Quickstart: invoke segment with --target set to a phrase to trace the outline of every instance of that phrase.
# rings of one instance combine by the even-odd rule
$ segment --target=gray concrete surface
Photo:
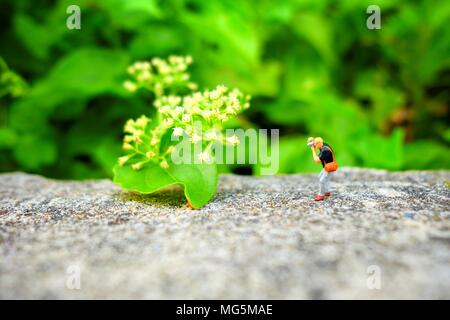
[[[125,191],[107,180],[81,182],[57,181],[22,173],[0,174],[0,298],[77,299],[81,298],[242,299],[333,299],[450,298],[450,171],[390,173],[383,171],[344,168],[336,174],[332,182],[333,196],[322,203],[311,201],[317,188],[317,175],[298,175],[271,177],[222,176],[216,197],[201,210],[191,210],[185,205],[182,190],[176,187],[147,196]],[[80,288],[76,289],[79,270]]]

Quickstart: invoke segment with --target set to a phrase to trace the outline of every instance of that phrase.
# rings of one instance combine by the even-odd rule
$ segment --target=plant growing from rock
[[[114,182],[127,189],[143,193],[152,193],[164,187],[175,184],[182,185],[189,205],[194,208],[200,208],[212,198],[216,190],[218,178],[214,147],[218,143],[227,146],[237,145],[240,141],[235,135],[225,136],[223,132],[223,124],[249,107],[249,96],[245,96],[237,89],[230,90],[221,84],[212,90],[197,91],[198,85],[191,81],[187,68],[193,62],[191,57],[170,56],[167,60],[155,58],[150,61],[136,62],[127,69],[132,79],[124,81],[124,87],[129,91],[134,92],[141,89],[149,91],[154,95],[154,106],[157,110],[157,116],[151,119],[144,115],[137,119],[127,121],[124,128],[123,148],[126,154],[119,158],[114,170]],[[194,161],[179,162],[183,152],[189,152],[189,158]]]

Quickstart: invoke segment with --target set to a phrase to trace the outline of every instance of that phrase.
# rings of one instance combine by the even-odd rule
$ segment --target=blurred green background
[[[146,0],[67,0],[50,1],[2,0],[0,14],[0,171],[22,170],[59,178],[93,178],[111,176],[111,169],[120,153],[123,123],[129,118],[154,113],[150,98],[144,94],[130,95],[120,86],[126,77],[126,66],[133,61],[172,54],[193,55],[192,77],[203,88],[223,84],[253,95],[252,107],[239,118],[238,125],[247,128],[280,128],[280,173],[318,171],[304,142],[308,136],[321,136],[332,145],[341,166],[362,166],[394,170],[450,168],[449,90],[450,84],[450,2],[445,0],[429,1],[293,0],[289,1],[241,0],[237,1],[177,0],[168,1]],[[75,3],[81,7],[81,30],[68,30],[66,7]],[[366,9],[371,3],[381,7],[381,30],[368,30]],[[251,168],[232,168],[237,173],[252,173]]]

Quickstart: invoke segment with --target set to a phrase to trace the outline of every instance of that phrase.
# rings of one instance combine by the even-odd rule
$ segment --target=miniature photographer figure
[[[316,163],[321,163],[323,167],[322,171],[319,175],[319,194],[313,199],[316,201],[321,201],[325,199],[325,196],[332,196],[329,187],[329,182],[332,172],[336,171],[338,167],[337,163],[335,159],[333,151],[329,145],[323,142],[323,139],[319,137],[316,138],[310,137],[307,142],[307,146],[311,148],[313,158]],[[316,148],[320,150],[319,156],[316,153]]]

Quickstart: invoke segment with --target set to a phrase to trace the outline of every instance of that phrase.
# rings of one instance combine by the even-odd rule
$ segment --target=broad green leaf
[[[208,152],[201,147],[198,149],[186,139],[177,144],[176,149],[172,155],[169,164],[168,173],[172,176],[175,181],[183,186],[186,198],[193,208],[199,208],[205,205],[214,195],[217,187],[218,179],[218,173],[212,152],[210,150],[208,153],[211,161],[200,163],[198,160],[199,152]],[[199,147],[201,145],[195,145]]]
[[[177,181],[174,179],[163,169],[157,163],[148,163],[143,168],[138,171],[133,170],[130,165],[126,165],[122,166],[116,165],[113,170],[114,174],[114,178],[113,181],[125,189],[135,191],[146,194],[154,192],[162,188],[176,183]]]
[[[193,208],[200,208],[210,201],[214,195],[217,187],[218,177],[217,168],[215,164],[176,164],[178,165],[171,164],[168,171],[177,183],[183,184],[185,195],[189,202]]]
[[[155,163],[148,163],[141,169],[137,171],[133,170],[130,165],[121,166],[117,165],[113,168],[114,174],[114,182],[126,189],[136,191],[142,193],[152,193],[164,187],[174,184],[182,184],[186,197],[193,208],[199,208],[205,205],[214,195],[217,187],[218,179],[218,172],[215,164],[176,164],[170,162],[169,169],[165,170]]]

